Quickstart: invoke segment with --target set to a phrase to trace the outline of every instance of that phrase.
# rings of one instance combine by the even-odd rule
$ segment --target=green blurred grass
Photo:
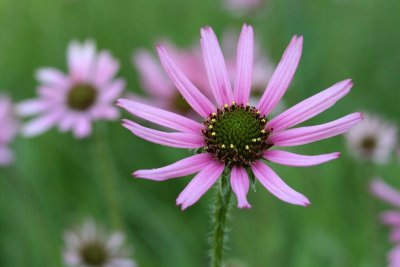
[[[17,101],[34,96],[35,81],[32,74],[37,67],[47,65],[65,69],[65,48],[71,39],[95,38],[100,48],[110,49],[122,64],[120,76],[127,79],[130,91],[141,92],[136,74],[130,63],[131,51],[138,47],[152,48],[160,36],[166,36],[183,47],[198,41],[200,26],[211,25],[220,34],[227,26],[239,28],[244,21],[251,23],[265,48],[276,63],[293,34],[302,34],[305,38],[303,57],[294,82],[284,99],[289,106],[327,87],[337,81],[350,77],[355,80],[355,87],[351,94],[330,110],[309,122],[320,123],[357,110],[375,111],[399,123],[399,89],[400,37],[398,33],[400,1],[353,0],[317,1],[271,1],[253,18],[236,18],[223,11],[214,1],[176,0],[165,1],[125,0],[0,0],[0,83]],[[240,259],[250,266],[302,267],[319,266],[354,266],[379,267],[384,265],[386,251],[391,247],[386,238],[388,231],[376,221],[377,212],[387,207],[369,195],[367,188],[368,182],[375,173],[383,176],[393,184],[400,186],[398,179],[399,164],[393,162],[386,167],[376,167],[354,161],[346,152],[342,137],[302,147],[295,151],[312,154],[343,150],[343,158],[334,162],[307,169],[273,166],[285,181],[311,199],[312,205],[306,209],[285,204],[275,198],[259,185],[256,193],[250,192],[249,198],[253,206],[251,210],[234,210],[230,246],[227,257]],[[54,130],[32,140],[18,138],[14,144],[18,160],[11,169],[0,170],[0,266],[61,267],[62,232],[72,224],[88,216],[92,216],[110,227],[115,226],[110,216],[99,169],[101,162],[95,149],[95,138],[77,142],[68,134],[64,135]],[[124,221],[124,229],[135,249],[134,255],[141,266],[206,266],[206,235],[209,230],[209,205],[213,195],[211,191],[195,206],[182,213],[175,205],[175,198],[189,180],[185,178],[159,183],[129,178],[131,171],[140,168],[152,168],[162,166],[187,156],[189,152],[153,145],[133,136],[116,123],[99,123],[98,128],[106,128],[104,143],[109,150],[108,157],[114,166],[111,172],[116,180],[117,197]]]

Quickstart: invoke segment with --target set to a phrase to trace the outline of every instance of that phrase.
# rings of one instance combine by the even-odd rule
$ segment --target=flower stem
[[[219,180],[219,183],[217,189],[216,196],[213,208],[212,223],[213,228],[211,238],[211,260],[210,267],[221,267],[223,263],[223,256],[226,242],[227,238],[227,222],[229,218],[230,207],[231,205],[232,192],[228,181],[229,175],[223,174]]]
[[[100,185],[103,192],[105,196],[108,212],[113,227],[117,229],[123,229],[123,224],[122,217],[119,202],[117,185],[115,180],[116,178],[116,172],[111,158],[107,140],[107,130],[105,125],[98,125],[97,131],[95,133],[95,152],[97,159],[97,164],[99,172],[101,179]]]

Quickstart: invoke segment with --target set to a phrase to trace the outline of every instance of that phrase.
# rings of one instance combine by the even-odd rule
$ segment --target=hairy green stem
[[[114,167],[108,146],[107,141],[107,130],[104,125],[98,125],[97,132],[95,132],[95,155],[96,153],[98,171],[101,178],[100,182],[100,186],[104,194],[106,201],[109,216],[113,227],[117,229],[123,229],[123,222],[120,207],[116,177],[116,171]]]
[[[227,224],[229,217],[229,213],[231,204],[232,192],[226,175],[223,175],[220,180],[217,189],[215,201],[213,208],[212,223],[213,228],[211,238],[211,260],[210,267],[219,267],[223,266],[223,256],[225,248],[225,244],[227,239]]]

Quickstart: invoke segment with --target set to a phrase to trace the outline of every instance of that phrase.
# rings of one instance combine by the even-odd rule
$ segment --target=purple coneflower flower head
[[[365,114],[365,119],[347,133],[345,135],[346,142],[350,152],[358,159],[364,161],[369,161],[380,164],[383,164],[388,162],[395,148],[397,141],[397,128],[392,124],[375,115]]]
[[[75,267],[132,267],[136,266],[135,262],[129,258],[129,254],[124,246],[125,239],[125,235],[120,232],[107,233],[103,228],[96,224],[91,220],[87,220],[79,228],[67,231],[64,235],[65,246],[64,253],[64,261],[67,266]]]
[[[92,122],[96,120],[114,120],[118,118],[119,114],[118,110],[113,105],[116,99],[119,97],[125,86],[125,82],[121,79],[115,79],[114,77],[119,68],[119,62],[107,51],[96,52],[95,42],[87,41],[81,44],[74,41],[69,44],[67,55],[69,74],[64,74],[55,68],[42,68],[37,71],[36,77],[40,83],[37,91],[38,98],[25,101],[18,105],[18,112],[24,116],[38,116],[23,126],[22,133],[26,136],[35,136],[44,132],[53,126],[57,126],[61,132],[72,131],[76,138],[83,138],[89,136],[92,130]]]
[[[396,189],[389,185],[380,178],[375,178],[370,185],[371,190],[374,195],[380,199],[392,205],[397,210],[391,210],[383,212],[380,216],[381,222],[393,228],[390,234],[390,240],[396,244],[395,248],[390,251],[387,258],[388,258],[389,266],[394,267],[400,266],[400,192]]]
[[[4,95],[0,95],[0,129],[1,127],[0,134],[0,166],[6,166],[12,163],[14,159],[14,153],[10,150],[9,146],[12,141],[15,137],[17,133],[18,129],[18,122],[14,114],[14,110],[12,102],[9,97]]]
[[[178,197],[177,202],[184,209],[196,203],[203,194],[214,185],[225,169],[230,172],[230,184],[237,198],[239,208],[250,208],[246,197],[249,187],[248,171],[253,172],[256,178],[264,187],[281,200],[292,204],[306,206],[310,203],[308,199],[288,186],[268,165],[266,161],[292,166],[310,166],[320,164],[338,158],[339,152],[313,156],[300,155],[280,150],[273,150],[274,147],[291,147],[310,143],[342,134],[362,119],[361,113],[353,113],[326,124],[288,129],[315,116],[329,108],[349,92],[352,85],[351,80],[345,80],[334,85],[324,91],[301,102],[272,119],[267,117],[277,105],[291,82],[300,59],[303,41],[302,37],[294,36],[270,80],[260,100],[256,106],[248,104],[252,79],[253,61],[253,28],[244,24],[239,40],[235,83],[231,85],[225,62],[217,39],[212,29],[208,27],[201,29],[201,46],[209,83],[216,105],[197,89],[178,67],[162,45],[157,48],[163,67],[171,80],[186,100],[197,113],[204,118],[201,123],[177,114],[126,99],[119,99],[116,104],[138,117],[173,130],[168,132],[149,129],[129,120],[124,120],[122,124],[134,134],[148,141],[171,147],[197,149],[197,154],[162,168],[149,170],[140,170],[132,173],[136,177],[159,181],[197,173],[190,183]]]

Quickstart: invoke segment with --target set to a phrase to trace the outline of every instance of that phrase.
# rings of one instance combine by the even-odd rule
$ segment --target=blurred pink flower
[[[124,79],[113,79],[119,68],[119,62],[107,51],[103,51],[97,52],[94,41],[87,41],[81,44],[74,41],[69,44],[67,55],[69,74],[66,75],[54,68],[42,68],[37,71],[36,78],[41,83],[37,91],[39,97],[36,99],[27,100],[19,104],[17,108],[20,115],[25,116],[37,115],[37,117],[23,126],[22,133],[26,136],[36,136],[46,131],[53,126],[57,126],[61,132],[73,131],[75,138],[83,138],[89,136],[92,130],[92,122],[96,120],[114,120],[118,118],[119,114],[118,110],[113,106],[115,99],[119,97],[125,86]]]
[[[127,98],[154,105],[161,108],[176,112],[183,115],[187,115],[192,117],[195,113],[190,106],[184,99],[163,70],[157,59],[150,53],[143,49],[139,49],[134,53],[133,62],[139,72],[139,74],[142,86],[150,97],[141,97],[131,93]],[[163,46],[167,48],[178,66],[192,83],[204,94],[209,98],[212,98],[212,93],[207,80],[207,76],[200,50],[197,45],[187,49],[180,49],[176,47],[169,42],[163,42]],[[255,105],[262,94],[273,72],[274,67],[270,60],[261,50],[261,46],[259,42],[254,42],[254,57],[253,72],[251,96],[249,101],[251,105]],[[233,83],[236,75],[236,42],[238,35],[229,29],[224,35],[222,46],[225,53],[227,69],[231,83]],[[281,102],[275,111],[278,110],[283,111]]]
[[[64,236],[65,246],[64,253],[64,261],[67,266],[75,267],[134,267],[136,266],[135,262],[128,257],[129,254],[124,247],[125,235],[120,232],[113,232],[109,234],[101,227],[97,225],[91,220],[86,220],[79,228],[67,231]]]
[[[164,46],[159,46],[158,51],[163,67],[171,80],[193,109],[204,119],[202,124],[183,116],[127,99],[119,99],[116,104],[136,116],[175,131],[167,132],[150,129],[129,120],[123,120],[123,125],[134,134],[148,141],[171,147],[198,149],[198,154],[184,159],[163,168],[148,170],[140,170],[132,173],[136,177],[159,181],[198,173],[176,200],[183,210],[194,204],[218,179],[225,169],[230,172],[230,183],[233,191],[237,196],[239,208],[250,208],[247,198],[249,179],[247,171],[252,171],[257,179],[264,187],[281,200],[292,204],[306,206],[310,203],[308,199],[288,186],[263,160],[290,166],[308,166],[317,165],[337,158],[341,155],[337,152],[314,156],[301,155],[279,150],[270,150],[271,146],[291,147],[310,143],[342,134],[362,119],[362,113],[354,113],[328,123],[320,125],[288,129],[319,114],[332,106],[349,92],[352,85],[351,80],[345,80],[334,85],[322,92],[303,101],[270,120],[266,116],[274,109],[289,86],[297,68],[302,51],[303,37],[293,37],[258,104],[254,107],[248,104],[252,80],[253,58],[253,28],[244,24],[239,40],[235,83],[232,89],[224,58],[216,37],[212,29],[208,27],[201,30],[201,46],[209,82],[217,105],[215,105],[195,87],[174,62]]]
[[[380,178],[375,178],[370,185],[371,190],[373,194],[382,200],[394,206],[397,209],[384,212],[380,215],[380,218],[383,223],[392,227],[392,230],[390,236],[391,241],[397,244],[394,249],[390,251],[387,258],[389,263],[389,266],[394,267],[400,266],[400,209],[400,192],[386,183]]]
[[[18,129],[18,122],[14,114],[13,105],[11,100],[8,96],[4,95],[0,95],[0,155],[0,166],[5,166],[10,164],[13,162],[14,158],[13,152],[10,150],[9,145],[15,137],[17,133]]]
[[[394,150],[397,143],[397,128],[389,122],[384,120],[377,116],[366,113],[364,114],[365,120],[364,120],[344,135],[350,152],[355,157],[360,160],[367,161],[371,161],[379,164],[383,164],[388,162]]]

